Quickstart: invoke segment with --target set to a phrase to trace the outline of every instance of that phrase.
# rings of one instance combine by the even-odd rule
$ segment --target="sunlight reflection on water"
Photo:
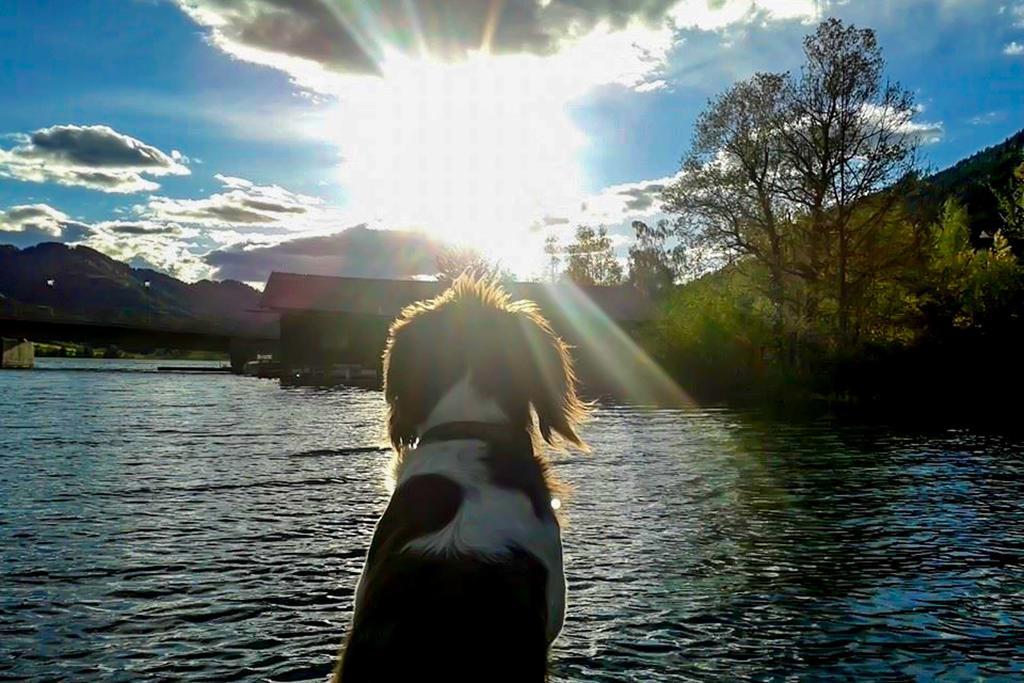
[[[553,654],[556,682],[872,678],[969,680],[1024,675],[1024,449],[1020,441],[961,430],[926,434],[820,423],[784,424],[721,410],[675,411],[606,406],[584,430],[594,454],[557,461],[557,470],[575,489],[565,504],[569,618]],[[349,615],[352,592],[370,534],[386,496],[380,473],[387,460],[380,394],[360,391],[281,390],[272,382],[218,375],[196,376],[129,371],[83,372],[52,370],[0,373],[5,408],[0,436],[0,679],[136,680],[142,677],[205,679],[321,680],[328,674]],[[125,370],[154,369],[143,362],[88,366]],[[74,362],[43,359],[42,367],[74,367]]]

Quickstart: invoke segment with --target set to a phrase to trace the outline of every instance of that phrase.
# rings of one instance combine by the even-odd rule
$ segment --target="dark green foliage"
[[[926,222],[937,220],[946,199],[955,198],[969,210],[970,216],[969,230],[972,241],[977,243],[982,233],[1001,222],[998,194],[1007,192],[1015,183],[1015,174],[1024,160],[1024,128],[999,144],[991,146],[925,179],[921,184],[920,193],[910,198],[910,206]],[[1006,236],[1015,240],[1024,240],[1024,236]]]

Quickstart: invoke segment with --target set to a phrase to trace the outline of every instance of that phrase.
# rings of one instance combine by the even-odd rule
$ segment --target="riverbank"
[[[191,351],[176,349],[157,349],[150,353],[127,352],[115,346],[92,346],[87,344],[67,343],[46,343],[34,342],[35,356],[39,358],[72,358],[87,359],[92,358],[115,359],[162,360],[195,360],[230,361],[228,354],[208,351]]]

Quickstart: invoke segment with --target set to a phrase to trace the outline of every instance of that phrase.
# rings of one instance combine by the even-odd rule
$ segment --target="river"
[[[962,428],[919,430],[827,420],[779,421],[722,409],[672,410],[610,405],[599,407],[583,432],[594,453],[557,459],[556,472],[575,489],[566,505],[565,548],[570,596],[566,626],[552,653],[554,681],[911,680],[1007,680],[1024,678],[1024,439]],[[386,500],[382,472],[387,460],[380,393],[358,390],[280,389],[276,382],[223,375],[163,374],[151,362],[38,359],[39,370],[0,372],[0,680],[324,680],[345,631],[354,587],[374,523]]]

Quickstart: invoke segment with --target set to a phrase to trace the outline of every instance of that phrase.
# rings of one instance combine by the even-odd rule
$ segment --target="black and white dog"
[[[545,681],[548,649],[562,627],[566,601],[559,525],[555,513],[557,489],[542,452],[542,443],[563,440],[585,450],[576,429],[586,410],[577,395],[570,353],[532,302],[512,300],[500,286],[464,275],[439,297],[407,307],[391,327],[384,363],[385,395],[389,410],[389,435],[396,452],[393,469],[394,493],[376,528],[356,593],[353,623],[334,676],[341,683],[373,681]]]

